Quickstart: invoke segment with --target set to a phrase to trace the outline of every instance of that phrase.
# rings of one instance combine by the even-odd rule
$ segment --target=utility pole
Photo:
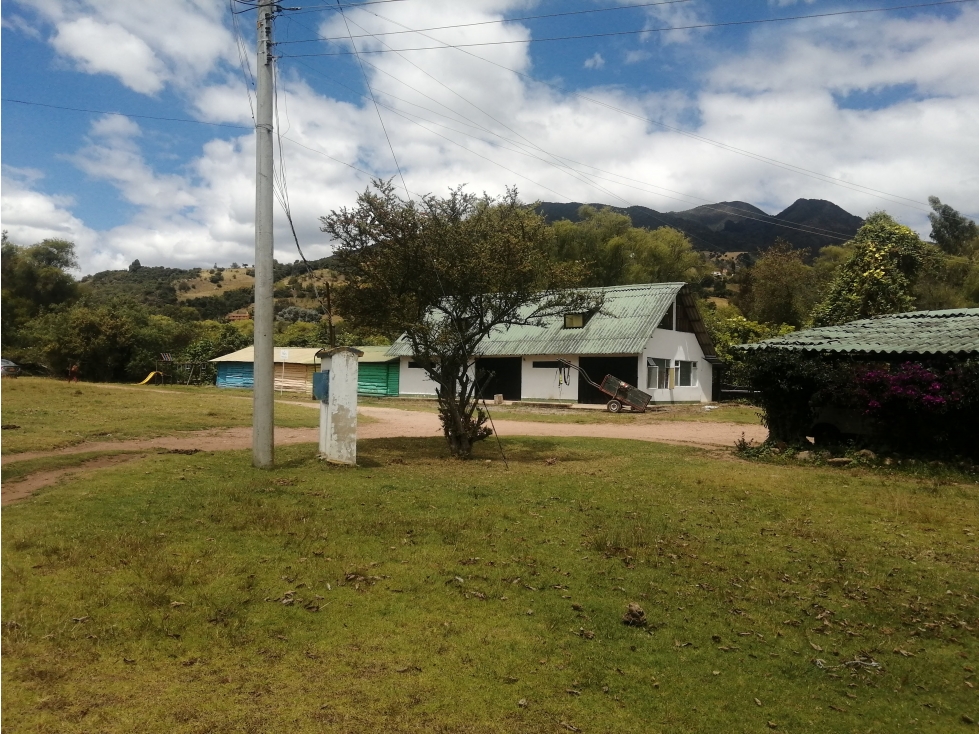
[[[273,0],[260,0],[258,8],[257,33],[256,186],[255,237],[254,368],[253,421],[253,466],[261,468],[272,468],[274,460],[274,405],[273,282],[273,129],[272,44]]]

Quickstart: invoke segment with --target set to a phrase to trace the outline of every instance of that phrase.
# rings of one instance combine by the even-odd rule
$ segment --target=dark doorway
[[[586,372],[592,380],[600,384],[606,375],[610,374],[636,387],[638,379],[638,355],[634,356],[610,357],[579,357],[579,367]],[[578,402],[584,404],[606,404],[611,397],[590,385],[579,375]]]
[[[483,398],[489,400],[496,394],[503,394],[504,400],[517,401],[521,400],[521,393],[522,383],[521,379],[522,365],[522,358],[517,357],[513,358],[480,358],[476,360],[476,373]]]

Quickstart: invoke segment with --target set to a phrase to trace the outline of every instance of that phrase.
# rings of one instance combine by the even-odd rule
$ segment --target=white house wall
[[[640,358],[638,387],[651,394],[654,402],[662,403],[677,402],[710,402],[712,393],[712,366],[704,358],[702,350],[695,334],[661,329],[656,329],[653,334]],[[697,385],[688,387],[677,386],[673,390],[665,389],[651,389],[647,383],[648,371],[646,367],[648,358],[653,358],[697,362]]]
[[[431,380],[423,369],[409,367],[410,357],[400,357],[399,392],[401,396],[436,396],[436,383]]]
[[[578,374],[576,370],[552,368],[534,368],[532,363],[542,361],[553,362],[559,359],[565,359],[573,364],[578,366],[578,356],[572,356],[558,357],[553,355],[522,357],[521,392],[521,399],[526,400],[543,400],[576,402],[578,398]]]

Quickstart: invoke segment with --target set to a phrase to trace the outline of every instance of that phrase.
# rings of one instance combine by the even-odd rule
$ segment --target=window
[[[685,387],[697,385],[697,363],[689,361],[677,361],[678,373],[677,386]]]
[[[556,361],[535,361],[531,363],[533,368],[544,369],[560,369],[565,366]]]
[[[670,360],[654,358],[647,358],[647,389],[669,389]]]
[[[689,387],[697,385],[697,363],[692,361],[672,361],[667,359],[647,358],[647,389],[672,389],[676,387]]]
[[[414,361],[409,361],[408,364],[408,368],[417,369],[421,369],[422,367],[420,364]]]
[[[657,328],[668,330],[673,330],[674,326],[673,322],[674,318],[674,306],[672,303]]]
[[[564,315],[564,328],[583,328],[586,322],[586,313],[570,313]]]

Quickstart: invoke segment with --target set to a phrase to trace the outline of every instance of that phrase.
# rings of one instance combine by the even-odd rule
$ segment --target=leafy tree
[[[469,458],[474,443],[490,435],[484,412],[478,408],[479,385],[486,377],[473,371],[479,345],[492,330],[518,324],[535,324],[565,311],[582,311],[600,307],[600,302],[571,290],[582,279],[583,267],[573,263],[555,263],[546,255],[553,233],[542,217],[520,202],[515,188],[499,199],[476,196],[455,188],[445,199],[429,195],[407,202],[398,197],[390,181],[377,181],[358,197],[356,208],[336,210],[321,219],[322,229],[336,240],[335,258],[347,282],[337,290],[338,311],[357,326],[391,334],[403,333],[419,364],[436,384],[440,417],[451,454]]]
[[[967,218],[950,206],[942,203],[938,197],[930,196],[928,200],[934,213],[929,214],[929,219],[932,225],[931,238],[942,250],[951,255],[967,254],[968,244],[972,241],[979,239],[979,228],[974,221]]]
[[[772,247],[762,253],[750,271],[750,288],[743,292],[738,304],[752,320],[770,324],[788,324],[797,328],[805,323],[816,299],[815,284],[812,268],[803,262],[808,251],[794,249],[790,243],[778,237]]]
[[[700,302],[701,315],[723,369],[722,378],[725,383],[737,385],[748,385],[748,379],[744,351],[735,349],[736,345],[751,343],[793,332],[793,326],[786,324],[772,325],[746,319],[735,306],[717,307],[712,303]]]
[[[652,230],[632,227],[631,218],[608,208],[599,209],[586,205],[579,209],[580,221],[573,223],[564,219],[553,224],[554,236],[551,251],[556,260],[564,262],[578,262],[588,270],[583,284],[591,286],[610,286],[637,283],[682,281],[697,282],[706,270],[706,264],[700,254],[694,251],[688,238],[681,232],[667,226]]]
[[[68,271],[77,266],[74,243],[63,240],[49,239],[27,247],[19,246],[9,241],[3,231],[0,280],[2,284],[2,342],[4,347],[18,343],[22,337],[21,330],[28,321],[59,305],[73,301],[78,297],[78,285]]]
[[[928,251],[913,230],[896,222],[886,212],[876,212],[869,216],[852,241],[853,250],[849,259],[841,265],[825,299],[814,311],[813,321],[816,326],[834,325],[882,314],[913,310],[915,302],[914,290],[917,279],[927,260]]]
[[[318,311],[314,309],[308,309],[295,306],[290,306],[279,312],[276,316],[276,320],[293,323],[297,322],[318,323],[322,318],[322,314]]]

